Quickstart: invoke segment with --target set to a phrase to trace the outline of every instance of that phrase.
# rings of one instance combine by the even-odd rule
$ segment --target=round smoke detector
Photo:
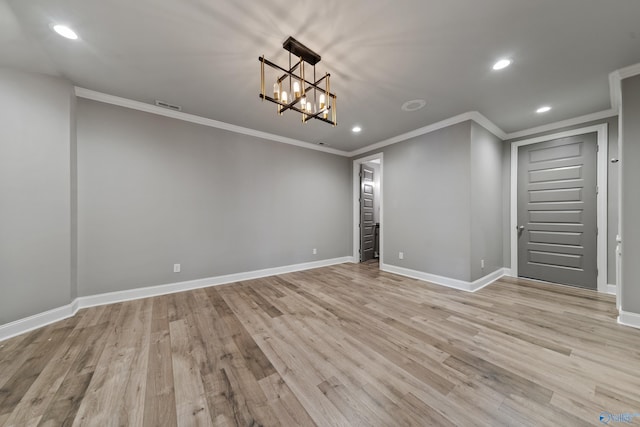
[[[426,101],[422,99],[414,99],[416,100],[411,100],[404,103],[400,108],[404,111],[410,112],[419,110],[425,107],[426,103]]]

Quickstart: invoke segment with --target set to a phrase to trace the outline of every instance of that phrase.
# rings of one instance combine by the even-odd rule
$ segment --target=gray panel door
[[[519,147],[518,160],[518,276],[593,289],[597,289],[597,205],[596,201],[597,187],[597,135],[593,133]]]
[[[361,166],[360,177],[361,181],[360,200],[360,261],[363,262],[374,258],[375,227],[374,218],[374,170],[363,164]]]

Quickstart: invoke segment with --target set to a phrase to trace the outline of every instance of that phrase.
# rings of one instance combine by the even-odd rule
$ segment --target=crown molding
[[[79,97],[163,116],[246,135],[346,157],[356,157],[366,153],[416,137],[467,121],[474,121],[502,140],[510,140],[581,124],[612,117],[618,115],[621,98],[620,88],[622,80],[640,74],[640,63],[611,72],[609,78],[611,108],[606,110],[515,132],[507,133],[479,112],[472,111],[448,118],[411,131],[349,152],[333,148],[320,146],[312,143],[239,126],[187,113],[168,110],[158,106],[111,95],[75,86],[75,94]]]
[[[582,124],[615,116],[619,113],[615,108],[602,111],[574,118],[556,122],[520,131],[507,134],[505,140],[511,140],[545,132],[557,130],[563,128]]]
[[[490,132],[499,138],[503,140],[507,139],[508,134],[504,132],[504,131],[491,121],[483,115],[476,111],[470,112],[473,121],[482,126]]]
[[[74,90],[77,97],[87,99],[149,113],[232,132],[269,140],[346,157],[353,157],[366,152],[390,145],[466,121],[475,121],[503,140],[508,135],[483,115],[476,111],[464,113],[380,142],[349,152],[328,147],[319,146],[315,144],[278,135],[239,126],[187,113],[170,110],[154,105],[108,94],[76,86]]]
[[[614,108],[574,118],[556,122],[512,133],[506,133],[500,128],[487,118],[477,111],[473,111],[461,114],[397,136],[347,153],[351,158],[378,149],[391,145],[450,126],[467,121],[473,121],[482,126],[496,136],[504,141],[568,127],[615,116],[619,113]]]
[[[349,153],[333,148],[320,146],[312,143],[298,140],[239,126],[187,113],[169,110],[158,106],[125,98],[115,96],[75,86],[74,90],[77,97],[101,102],[171,118],[246,135],[318,151],[348,157]]]
[[[616,71],[616,72],[620,77],[620,79],[624,79],[635,76],[640,74],[640,63],[626,67],[622,68]]]
[[[506,134],[488,119],[476,111],[464,113],[414,130],[355,150],[348,153],[349,156],[354,157],[362,154],[407,140],[419,136],[461,123],[467,121],[474,121],[483,126],[500,138]]]
[[[638,75],[640,74],[640,63],[626,67],[622,68],[613,72],[609,74],[610,96],[612,108],[618,112],[621,104],[621,80]]]
[[[621,79],[619,71],[615,71],[609,74],[610,100],[612,108],[617,112],[619,112],[621,103]]]
[[[472,120],[481,125],[495,135],[503,140],[509,140],[529,136],[534,134],[546,132],[612,117],[618,115],[621,97],[621,80],[640,74],[640,63],[611,72],[609,76],[610,96],[611,108],[603,111],[592,113],[578,117],[510,133],[506,133],[482,114],[475,111],[462,114],[415,130],[347,153],[353,157],[424,134],[468,120]]]

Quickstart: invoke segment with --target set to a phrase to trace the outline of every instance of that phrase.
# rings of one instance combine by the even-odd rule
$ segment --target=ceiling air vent
[[[168,103],[163,101],[157,100],[155,100],[155,105],[160,107],[176,111],[182,111],[182,107],[177,105],[171,104]]]

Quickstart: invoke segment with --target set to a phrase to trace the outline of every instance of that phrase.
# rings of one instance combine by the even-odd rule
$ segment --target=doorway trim
[[[517,196],[518,156],[519,147],[556,139],[596,132],[598,149],[597,158],[597,184],[598,188],[597,201],[597,225],[598,229],[597,242],[597,267],[598,271],[597,284],[597,292],[609,293],[607,263],[608,252],[607,248],[608,228],[608,209],[607,205],[608,183],[608,124],[602,124],[561,132],[515,142],[511,143],[511,173],[510,182],[511,186],[510,197],[510,230],[511,254],[511,272],[513,277],[518,277]]]
[[[384,221],[383,223],[384,213],[383,178],[384,173],[383,152],[353,160],[353,188],[352,192],[353,202],[353,263],[359,263],[360,259],[360,205],[359,201],[360,189],[360,179],[359,175],[360,169],[360,165],[367,162],[378,159],[380,160],[380,187],[379,191],[380,197],[380,224],[379,247],[379,265],[383,266]]]

